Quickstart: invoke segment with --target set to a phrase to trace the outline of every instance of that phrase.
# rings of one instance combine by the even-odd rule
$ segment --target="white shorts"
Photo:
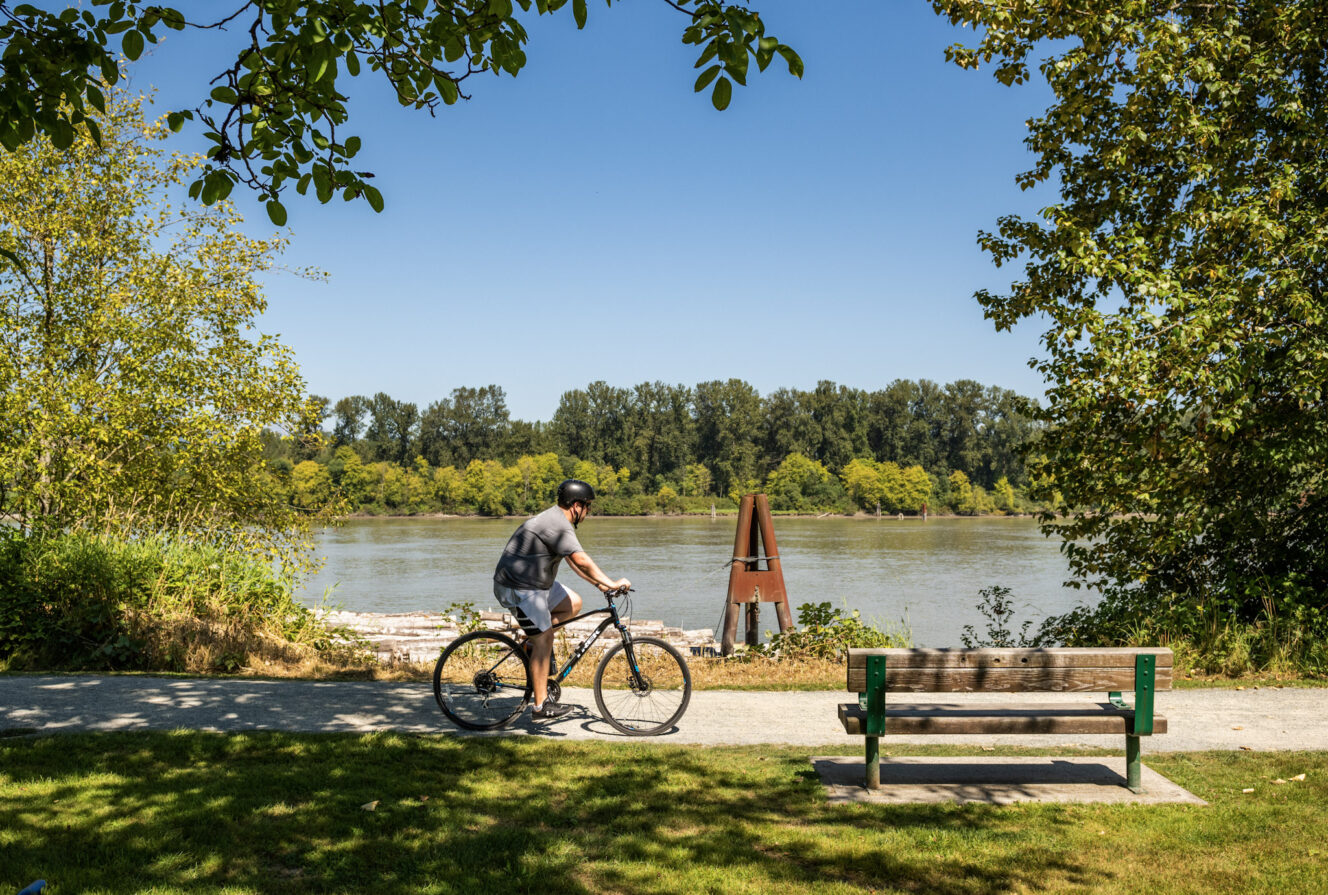
[[[550,613],[571,596],[566,588],[556,581],[549,590],[533,589],[514,589],[498,583],[494,582],[494,595],[502,606],[511,611],[524,632],[529,636],[535,636],[550,629],[553,624]]]

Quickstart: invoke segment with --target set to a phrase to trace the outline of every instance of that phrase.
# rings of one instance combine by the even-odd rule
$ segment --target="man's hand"
[[[631,584],[629,580],[625,578],[621,578],[614,582],[612,582],[607,586],[601,586],[601,591],[604,591],[620,589],[629,589]]]

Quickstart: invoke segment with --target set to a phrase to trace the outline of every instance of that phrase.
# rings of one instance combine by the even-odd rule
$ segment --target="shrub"
[[[1201,600],[1179,597],[1163,600],[1139,587],[1109,589],[1096,606],[1080,606],[1065,614],[1045,619],[1036,638],[1042,645],[1091,646],[1130,645],[1171,647],[1176,655],[1176,667],[1204,674],[1235,676],[1258,673],[1328,676],[1328,614],[1313,606],[1288,602],[1280,609],[1271,599],[1265,600],[1262,614],[1252,619],[1241,618],[1230,600],[1217,595]]]
[[[124,540],[80,534],[25,537],[11,530],[0,537],[0,662],[15,668],[122,670],[235,671],[263,656],[291,660],[297,652],[332,648],[336,633],[320,623],[311,611],[294,600],[292,580],[257,558],[204,545],[183,544],[157,539]]]
[[[801,604],[798,608],[798,626],[789,631],[771,635],[767,632],[769,642],[754,648],[757,655],[775,658],[802,659],[813,658],[839,660],[851,648],[906,647],[913,645],[911,635],[906,629],[884,631],[873,625],[862,621],[858,609],[845,616],[841,608],[833,608],[829,602]]]

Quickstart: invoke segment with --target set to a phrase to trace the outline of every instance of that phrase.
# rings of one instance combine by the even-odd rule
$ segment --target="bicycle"
[[[551,656],[552,671],[548,681],[548,696],[556,703],[561,695],[561,685],[589,649],[610,626],[616,629],[621,641],[604,652],[594,675],[594,695],[602,718],[614,728],[627,735],[656,735],[674,726],[689,704],[691,689],[690,673],[684,658],[671,644],[654,637],[633,638],[615,601],[621,598],[629,608],[628,587],[604,591],[607,607],[588,611],[553,626],[552,631],[584,618],[604,614],[608,616],[577,646],[560,670]],[[446,716],[463,729],[494,730],[508,725],[528,706],[533,691],[529,657],[522,642],[501,631],[480,630],[461,636],[443,651],[435,667],[433,682],[436,701]]]

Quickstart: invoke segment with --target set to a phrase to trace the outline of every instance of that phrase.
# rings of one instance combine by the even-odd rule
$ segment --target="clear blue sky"
[[[976,247],[975,234],[1009,212],[1029,214],[1055,200],[1051,193],[1020,193],[1012,178],[1032,163],[1022,143],[1026,119],[1047,105],[1044,87],[1001,88],[986,72],[963,72],[944,62],[944,47],[974,34],[949,27],[921,0],[756,0],[770,31],[800,52],[807,72],[799,82],[778,62],[740,88],[723,114],[692,90],[694,50],[679,43],[683,18],[659,0],[624,0],[610,10],[592,2],[589,26],[577,33],[569,12],[530,23],[529,65],[517,79],[478,76],[467,83],[472,101],[429,115],[399,108],[384,89],[369,83],[353,88],[351,129],[365,140],[357,167],[374,171],[388,207],[376,215],[364,204],[287,196],[292,245],[283,263],[328,271],[326,283],[275,274],[267,282],[269,309],[261,325],[294,349],[312,392],[335,398],[382,391],[424,407],[459,386],[501,385],[514,418],[548,420],[563,392],[601,378],[622,387],[653,379],[686,384],[739,376],[765,394],[780,387],[810,388],[821,378],[871,390],[901,378],[949,382],[963,377],[1040,396],[1041,380],[1025,363],[1039,351],[1036,325],[997,334],[971,295],[978,288],[1002,289],[1017,272],[995,269]],[[161,107],[178,107],[207,92],[206,80],[224,67],[224,55],[208,55],[229,38],[173,37],[134,70],[134,88],[158,87]],[[254,233],[272,231],[261,208],[244,203]]]

